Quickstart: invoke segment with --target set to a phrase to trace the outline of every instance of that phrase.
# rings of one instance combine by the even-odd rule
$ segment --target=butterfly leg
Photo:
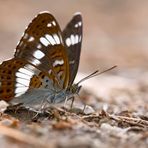
[[[44,107],[45,109],[46,103],[45,104],[46,100],[46,99],[45,97],[42,101],[38,111],[36,111],[36,113],[32,119],[35,119],[41,112],[42,114]]]
[[[68,102],[68,97],[67,96],[65,97],[64,108],[66,108],[67,100]]]
[[[36,112],[36,113],[32,118],[32,120],[36,119],[36,118],[40,113],[41,112]]]
[[[85,110],[87,106],[88,105],[84,103],[83,102],[84,106],[82,110],[82,112],[83,114]],[[81,101],[81,98],[79,94],[77,92],[77,95]]]
[[[85,103],[82,111],[83,115],[87,106]]]
[[[40,110],[41,112],[46,106],[46,102],[49,102],[47,100],[49,99],[45,97],[44,98],[41,103]]]
[[[72,97],[68,98],[67,96],[64,103],[64,108],[66,108],[66,104],[68,100],[72,99],[70,107],[70,109],[72,109],[74,102],[75,99],[73,95]]]
[[[72,99],[70,108],[72,109],[73,108],[74,100],[75,102],[75,97],[74,96],[70,98]]]

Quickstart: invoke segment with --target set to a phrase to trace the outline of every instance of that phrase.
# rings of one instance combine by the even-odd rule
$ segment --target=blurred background
[[[12,57],[17,43],[20,39],[23,32],[35,15],[42,11],[50,11],[55,17],[63,30],[66,24],[72,17],[75,12],[81,12],[83,17],[84,25],[84,34],[80,65],[79,72],[91,72],[99,68],[106,68],[114,65],[118,65],[118,70],[113,70],[115,73],[120,71],[121,72],[133,70],[136,71],[143,71],[147,70],[148,65],[147,61],[148,57],[148,0],[94,0],[59,0],[36,0],[38,1],[30,0],[21,1],[19,0],[0,0],[0,62],[7,59]]]

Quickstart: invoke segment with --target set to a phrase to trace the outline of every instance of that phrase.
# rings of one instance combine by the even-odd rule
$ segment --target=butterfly
[[[80,86],[73,84],[75,78],[78,70],[81,50],[82,38],[82,27],[83,29],[82,17],[80,13],[76,13],[71,20],[67,25],[63,31],[61,31],[60,27],[53,15],[48,12],[42,12],[37,15],[28,26],[16,48],[13,59],[8,60],[3,62],[0,66],[0,100],[11,101],[16,100],[19,102],[26,104],[35,104],[41,103],[42,99],[47,99],[49,103],[58,103],[64,101],[66,97],[70,98],[72,96],[80,90]]]

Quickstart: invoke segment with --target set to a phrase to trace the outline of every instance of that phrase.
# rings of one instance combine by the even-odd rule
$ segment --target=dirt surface
[[[78,11],[82,13],[84,24],[84,34],[82,51],[81,56],[79,72],[76,81],[97,69],[103,70],[117,64],[117,68],[107,73],[86,81],[82,85],[82,89],[80,92],[80,98],[76,98],[72,109],[69,100],[64,108],[64,103],[59,106],[56,105],[37,112],[33,110],[23,107],[21,104],[16,106],[10,106],[6,109],[8,105],[4,102],[0,102],[0,147],[5,148],[9,147],[16,148],[48,147],[59,148],[99,148],[118,147],[122,148],[126,147],[135,148],[147,148],[148,142],[148,68],[148,18],[148,0],[137,0],[96,0],[92,1],[86,0],[72,1],[66,0],[56,1],[47,0],[39,1],[27,0],[23,1],[15,0],[0,0],[0,41],[1,45],[0,50],[0,62],[12,57],[15,48],[25,28],[33,17],[41,11],[49,10],[56,18],[63,29],[65,24],[69,21],[73,14]],[[87,105],[85,111],[83,108],[85,103]]]

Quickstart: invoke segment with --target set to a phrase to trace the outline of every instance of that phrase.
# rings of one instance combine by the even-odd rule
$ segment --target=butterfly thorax
[[[67,88],[67,92],[70,92],[72,94],[78,94],[81,88],[82,87],[77,84],[73,84],[73,85]]]

